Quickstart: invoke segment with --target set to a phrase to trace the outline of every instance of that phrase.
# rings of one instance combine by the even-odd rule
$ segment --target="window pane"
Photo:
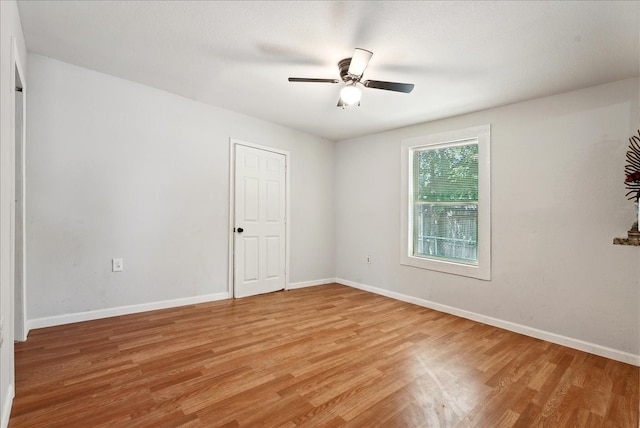
[[[427,203],[415,203],[414,208],[414,256],[419,257],[439,258],[448,259],[471,264],[477,264],[477,245],[478,215],[477,204],[449,204]]]
[[[478,148],[477,139],[469,144],[452,146],[434,149],[422,149],[414,151],[414,202],[455,202],[478,201]]]
[[[478,193],[478,149],[477,140],[472,140],[467,144],[459,144],[436,148],[421,148],[414,151],[413,201],[414,209],[414,236],[413,255],[418,257],[439,258],[477,265]]]

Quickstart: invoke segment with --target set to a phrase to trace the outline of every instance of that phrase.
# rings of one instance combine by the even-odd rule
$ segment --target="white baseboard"
[[[335,278],[335,282],[344,285],[414,304],[475,321],[557,344],[633,365],[640,366],[640,356],[573,338],[515,323],[491,317],[419,298],[339,278]]]
[[[2,404],[2,414],[0,423],[2,428],[7,428],[9,423],[10,418],[10,414],[15,393],[14,387],[13,383],[8,385],[7,391],[4,397],[4,401]]]
[[[193,304],[229,299],[229,292],[184,298],[133,305],[69,314],[50,317],[39,318],[31,320],[27,320],[27,331],[34,329],[85,321],[130,314]]]
[[[111,317],[174,307],[206,302],[227,299],[231,297],[229,292],[178,299],[134,305],[91,311],[27,320],[25,327],[26,335],[32,329],[41,328]],[[327,284],[336,282],[335,278],[324,279],[294,283],[290,283],[287,289],[294,289]]]
[[[287,289],[292,290],[290,289],[295,289],[313,286],[324,285],[336,282],[336,278],[329,278],[327,279],[322,279],[318,280],[308,281],[293,283],[288,284],[288,285]]]

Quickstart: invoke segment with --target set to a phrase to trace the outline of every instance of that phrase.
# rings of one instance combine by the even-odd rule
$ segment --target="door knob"
[[[237,228],[237,232],[239,233],[241,233],[245,230],[244,229],[240,227],[241,228]]]

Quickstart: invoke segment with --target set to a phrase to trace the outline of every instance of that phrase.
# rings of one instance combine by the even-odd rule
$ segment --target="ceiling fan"
[[[341,80],[347,85],[340,90],[340,97],[337,104],[338,107],[343,107],[355,105],[360,105],[361,91],[358,84],[368,88],[380,89],[392,91],[396,92],[409,93],[413,90],[414,84],[392,82],[372,80],[362,80],[363,74],[373,54],[372,52],[364,49],[356,48],[352,57],[343,59],[338,64]],[[339,83],[339,79],[289,77],[288,82]]]

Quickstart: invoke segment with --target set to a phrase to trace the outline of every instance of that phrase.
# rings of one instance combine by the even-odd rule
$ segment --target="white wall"
[[[66,321],[65,315],[114,308],[197,297],[220,298],[228,292],[229,138],[285,149],[291,152],[291,283],[334,278],[333,235],[325,232],[333,230],[333,142],[173,95],[169,93],[37,55],[30,55],[27,139],[27,204],[28,318],[34,326]],[[110,262],[115,256],[124,258],[124,272],[112,273]]]
[[[631,79],[605,85],[397,130],[339,142],[336,146],[335,183],[336,227],[336,276],[343,282],[418,301],[524,331],[596,352],[640,364],[640,280],[639,247],[613,246],[612,238],[625,235],[633,220],[633,204],[625,199],[623,167],[629,137],[636,132],[638,124],[638,79]],[[492,142],[492,281],[483,281],[400,265],[400,141],[405,138],[480,125],[491,123]],[[372,255],[372,265],[365,264],[366,255]]]
[[[4,340],[0,352],[0,426],[7,426],[14,389],[14,350],[13,293],[12,244],[13,246],[11,217],[14,208],[13,193],[15,178],[15,162],[14,153],[15,143],[13,137],[13,96],[12,77],[14,73],[14,65],[11,60],[12,38],[15,38],[18,53],[24,72],[26,67],[27,53],[18,11],[15,1],[0,1],[0,162],[1,166],[0,171],[0,318],[4,320],[3,333]]]

